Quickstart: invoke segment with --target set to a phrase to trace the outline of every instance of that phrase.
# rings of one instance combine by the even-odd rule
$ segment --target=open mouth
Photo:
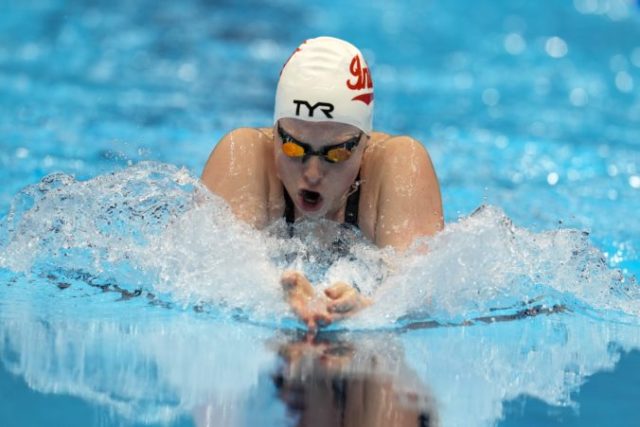
[[[303,209],[307,211],[312,211],[317,209],[321,206],[322,202],[322,197],[320,193],[313,191],[303,189],[299,191],[299,196],[301,203]]]

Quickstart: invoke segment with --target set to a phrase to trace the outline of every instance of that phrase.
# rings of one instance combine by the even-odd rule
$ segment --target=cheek
[[[339,195],[343,194],[351,189],[351,185],[353,184],[357,177],[359,172],[359,162],[354,162],[353,164],[345,165],[344,169],[336,170],[333,176],[329,181],[333,183],[336,193],[340,193]]]
[[[362,152],[360,152],[349,161],[346,169],[348,170],[349,184],[353,183],[359,174],[362,163]]]
[[[276,154],[275,158],[276,170],[277,175],[280,180],[284,182],[285,181],[292,177],[295,177],[296,169],[290,160],[285,156],[280,154]]]

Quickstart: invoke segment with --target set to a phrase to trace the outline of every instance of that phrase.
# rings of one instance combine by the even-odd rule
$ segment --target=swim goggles
[[[284,131],[278,122],[277,128],[279,136],[282,140],[282,150],[285,155],[291,158],[301,158],[304,163],[310,156],[319,156],[329,163],[339,163],[348,160],[351,156],[354,150],[358,145],[363,133],[362,131],[356,136],[345,142],[333,145],[326,146],[316,151],[309,145],[296,139]]]

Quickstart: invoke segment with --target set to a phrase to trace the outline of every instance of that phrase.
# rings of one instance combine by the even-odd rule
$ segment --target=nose
[[[315,156],[312,156],[304,162],[303,176],[305,183],[310,186],[314,186],[318,185],[321,181],[324,175],[323,166],[319,157]]]

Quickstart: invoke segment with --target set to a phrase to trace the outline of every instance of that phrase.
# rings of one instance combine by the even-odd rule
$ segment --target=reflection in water
[[[124,316],[91,320],[35,316],[29,307],[12,306],[11,313],[2,313],[0,325],[0,355],[5,369],[21,377],[31,389],[41,392],[75,396],[87,401],[127,422],[166,423],[188,414],[205,402],[215,401],[219,408],[235,408],[258,384],[259,375],[274,364],[275,356],[264,348],[263,342],[270,334],[264,329],[222,323],[214,324],[190,315],[181,316],[176,313],[169,319],[156,316],[152,313],[142,313],[135,319]]]
[[[637,326],[602,322],[570,314],[552,314],[519,320],[472,327],[415,330],[401,336],[408,364],[413,367],[437,398],[439,415],[444,426],[484,426],[493,425],[504,416],[504,404],[520,396],[532,397],[552,406],[574,406],[575,395],[590,376],[599,372],[613,370],[624,352],[640,348],[640,330]],[[608,412],[607,394],[603,389],[600,410],[614,421],[620,415]],[[620,390],[636,390],[637,385],[631,382],[618,384]]]
[[[265,328],[229,321],[221,321],[202,315],[172,311],[171,317],[157,307],[130,313],[126,316],[70,319],[32,301],[24,304],[14,301],[14,305],[0,305],[0,358],[5,369],[21,378],[34,391],[79,397],[125,423],[166,423],[188,416],[199,426],[230,425],[411,425],[492,426],[503,416],[503,404],[523,395],[532,396],[554,406],[571,404],[571,397],[591,374],[614,368],[622,352],[640,348],[640,331],[637,327],[591,320],[585,317],[560,313],[495,324],[417,329],[401,333],[356,332],[325,334],[309,341]]]
[[[274,376],[279,397],[286,405],[297,426],[437,426],[434,408],[424,387],[405,364],[401,346],[393,345],[395,340],[390,336],[377,336],[358,340],[349,341],[344,338],[335,339],[320,337],[311,341],[303,339],[282,344],[278,351],[284,364]]]

